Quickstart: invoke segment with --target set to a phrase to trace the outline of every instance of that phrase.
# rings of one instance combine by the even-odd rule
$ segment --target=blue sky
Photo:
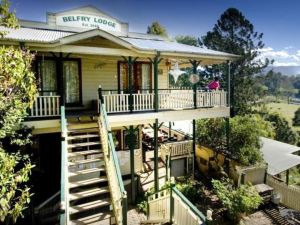
[[[93,5],[115,17],[125,22],[129,22],[130,31],[141,32],[146,32],[147,26],[154,21],[158,21],[166,27],[169,35],[174,37],[179,34],[187,35],[192,35],[199,37],[203,35],[212,28],[222,13],[229,7],[236,7],[253,23],[256,30],[264,33],[264,38],[265,48],[262,55],[275,59],[275,65],[279,66],[290,65],[296,65],[300,66],[300,21],[299,17],[300,5],[300,0],[199,0],[187,0],[183,1],[159,0],[60,0],[11,0],[12,7],[16,9],[18,17],[22,19],[45,21],[46,16],[46,12],[55,12],[80,6],[87,5]]]

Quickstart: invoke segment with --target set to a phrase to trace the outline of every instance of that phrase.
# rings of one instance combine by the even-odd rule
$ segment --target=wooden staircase
[[[68,208],[69,224],[87,224],[91,225],[95,224],[100,225],[104,225],[113,224],[114,219],[111,207],[111,199],[102,148],[98,125],[96,122],[80,123],[82,122],[70,123],[68,120],[66,142],[67,140],[68,175]]]

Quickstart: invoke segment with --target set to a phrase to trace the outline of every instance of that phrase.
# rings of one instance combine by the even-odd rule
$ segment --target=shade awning
[[[262,151],[264,160],[268,163],[268,174],[272,175],[276,175],[298,165],[300,165],[300,156],[292,154],[300,150],[300,147],[299,147],[281,142],[267,138],[261,137],[262,144],[261,151]]]

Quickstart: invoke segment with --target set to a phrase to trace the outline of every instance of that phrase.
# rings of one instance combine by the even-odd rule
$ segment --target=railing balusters
[[[194,107],[193,92],[192,90],[159,90],[158,95],[159,109],[170,109],[168,110],[177,109],[189,109]],[[220,91],[211,91],[207,92],[201,91],[197,91],[197,107],[199,108],[203,107],[226,106],[227,103],[226,98],[227,93],[222,90]],[[122,92],[119,94],[107,94],[103,95],[105,106],[106,104],[107,113],[129,112],[129,94],[125,94]],[[154,110],[154,94],[148,92],[140,92],[132,94],[133,102],[133,111],[143,111]]]
[[[60,115],[60,111],[59,102],[60,96],[37,96],[34,103],[29,112],[29,114],[28,116],[32,118],[35,117],[45,117],[58,116]]]

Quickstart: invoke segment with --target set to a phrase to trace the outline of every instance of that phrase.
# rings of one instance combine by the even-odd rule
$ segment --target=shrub
[[[258,208],[261,203],[262,203],[262,199],[254,187],[249,183],[241,186],[236,189],[228,179],[224,181],[216,180],[212,180],[212,184],[214,189],[214,191],[222,203],[225,208],[227,209],[230,216],[234,221],[239,221],[239,216],[243,213],[247,214]]]

